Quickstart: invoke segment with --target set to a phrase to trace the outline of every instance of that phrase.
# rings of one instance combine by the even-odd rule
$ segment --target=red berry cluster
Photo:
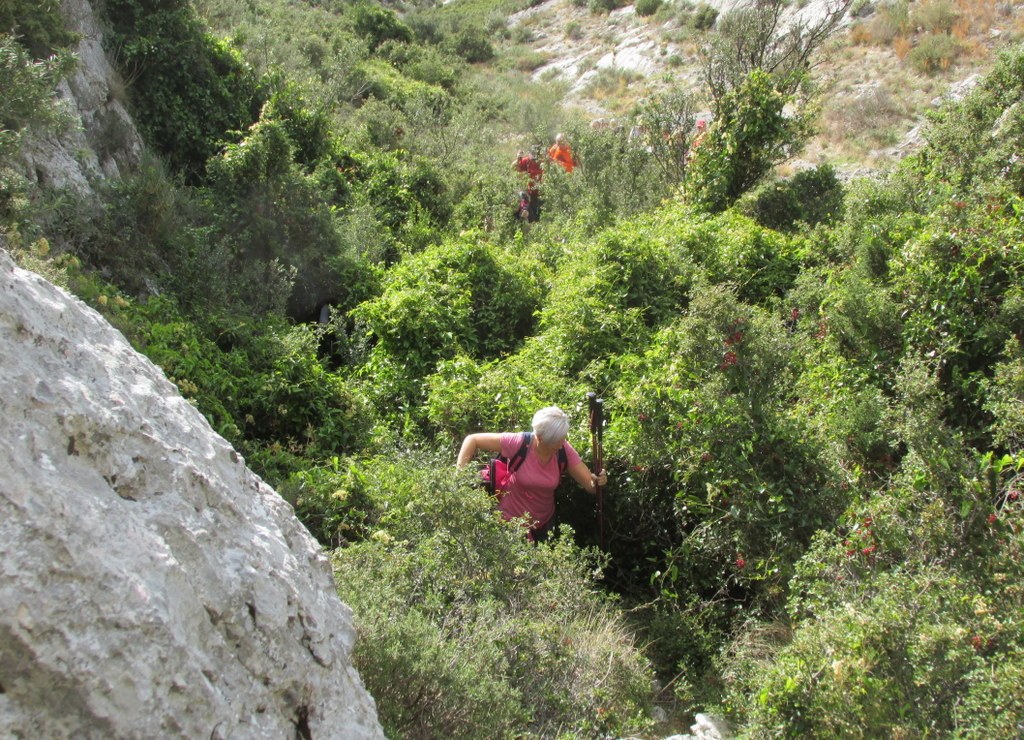
[[[723,341],[724,349],[723,359],[719,366],[720,371],[736,365],[739,361],[739,357],[733,348],[738,346],[742,343],[744,336],[742,329],[745,322],[744,318],[739,318],[733,321],[732,327],[733,331],[725,337]]]
[[[863,518],[862,522],[855,526],[851,536],[844,540],[845,552],[847,558],[861,557],[869,562],[873,562],[878,548],[872,528],[874,519],[868,515]]]

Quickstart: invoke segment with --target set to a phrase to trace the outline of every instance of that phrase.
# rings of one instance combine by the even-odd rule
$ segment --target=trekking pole
[[[603,399],[597,397],[595,393],[589,391],[587,395],[589,406],[589,422],[591,435],[592,455],[593,466],[595,475],[599,476],[603,467]],[[601,550],[605,550],[604,520],[603,513],[603,489],[601,485],[595,484],[595,491],[597,503],[597,514],[599,533],[599,545]]]

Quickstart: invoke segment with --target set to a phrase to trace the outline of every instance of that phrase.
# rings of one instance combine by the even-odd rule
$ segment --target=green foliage
[[[742,666],[732,687],[734,706],[746,715],[748,729],[757,733],[840,736],[883,733],[976,735],[1020,721],[1024,708],[1014,693],[1000,693],[1011,676],[1017,675],[1022,634],[1020,621],[1021,591],[1016,585],[1019,568],[1021,506],[1017,490],[1021,460],[981,460],[992,484],[965,469],[959,488],[968,495],[957,502],[931,492],[925,483],[894,487],[874,499],[871,510],[850,509],[837,533],[822,534],[800,566],[794,588],[792,640],[733,665]],[[1002,508],[996,513],[990,506],[993,487]],[[971,707],[967,712],[949,710],[956,705]]]
[[[809,135],[808,120],[800,115],[784,115],[784,109],[791,99],[777,89],[769,75],[756,70],[738,87],[720,99],[715,120],[709,128],[707,138],[696,150],[687,171],[685,186],[687,199],[700,209],[712,212],[724,210],[768,173],[774,165],[797,152]]]
[[[340,595],[353,609],[361,637],[352,656],[374,699],[387,734],[401,737],[520,736],[528,737],[622,735],[643,728],[641,717],[650,692],[648,668],[610,602],[594,589],[595,560],[563,537],[550,546],[529,547],[517,525],[501,522],[485,493],[464,475],[452,475],[449,460],[437,464],[421,455],[401,453],[365,462],[360,471],[366,489],[373,492],[376,513],[369,540],[334,553]]]
[[[595,131],[581,126],[565,131],[579,166],[570,175],[559,168],[550,168],[545,172],[544,189],[545,214],[552,216],[541,221],[574,222],[591,231],[611,226],[618,220],[628,218],[651,209],[671,195],[678,183],[674,173],[663,167],[662,150],[649,151],[641,142],[629,141],[625,131],[611,129]]]
[[[1003,354],[1004,359],[995,366],[992,379],[986,382],[988,392],[985,409],[993,418],[992,429],[993,441],[999,448],[1016,451],[1024,449],[1024,426],[1020,423],[1024,416],[1024,353],[1021,348],[1020,340],[1015,337],[1008,341]]]
[[[661,6],[661,0],[639,0],[635,5],[635,13],[641,17],[647,17],[655,14]]]
[[[710,30],[715,24],[718,18],[718,10],[712,6],[706,3],[700,3],[693,15],[691,22],[694,28],[704,31]]]
[[[26,49],[35,60],[46,59],[60,50],[70,46],[77,40],[76,35],[67,30],[60,12],[60,4],[54,0],[7,0],[0,8],[0,32],[12,35],[16,41]],[[4,85],[5,90],[11,89]]]
[[[353,311],[353,316],[364,324],[376,342],[373,353],[382,362],[388,357],[400,363],[414,377],[429,373],[439,360],[465,353],[481,358],[491,358],[514,350],[521,339],[531,333],[536,309],[540,299],[542,267],[536,260],[524,253],[512,261],[495,246],[482,241],[474,234],[437,246],[407,257],[387,275],[381,295],[362,304]]]
[[[788,180],[765,183],[752,192],[748,200],[737,205],[738,209],[745,212],[761,224],[769,228],[786,231],[795,230],[800,224],[814,226],[820,223],[833,224],[841,219],[844,193],[833,167],[828,164],[813,169],[800,171]]]
[[[119,62],[137,102],[154,101],[146,134],[202,187],[187,187],[152,161],[88,199],[60,194],[7,206],[6,239],[23,263],[48,272],[110,318],[293,505],[312,533],[335,553],[340,590],[360,623],[355,657],[391,736],[622,736],[644,732],[650,671],[607,590],[623,595],[651,658],[684,712],[721,702],[743,736],[1007,735],[1020,725],[1021,516],[1024,300],[1021,247],[1024,56],[1010,53],[970,96],[934,115],[924,150],[889,175],[843,188],[827,166],[748,193],[808,132],[799,76],[783,63],[724,80],[709,135],[687,166],[694,106],[686,96],[661,96],[637,111],[648,140],[614,129],[594,130],[557,108],[562,86],[529,87],[499,69],[468,67],[509,34],[493,5],[469,0],[403,15],[367,4],[112,0]],[[516,526],[501,522],[471,473],[453,474],[451,446],[469,431],[525,428],[537,407],[556,402],[574,419],[570,440],[585,448],[584,391],[604,395],[611,416],[605,435],[607,559],[573,545],[596,540],[592,499],[558,491],[560,517],[574,527],[550,546],[528,547]],[[25,126],[47,119],[56,74],[7,38],[2,47],[4,156]],[[581,166],[572,174],[550,167],[544,177],[545,217],[525,231],[508,215],[519,181],[508,165],[512,149],[547,142],[554,131],[567,132]],[[282,317],[307,318],[325,303],[333,307],[331,324],[314,328]],[[190,8],[202,7],[231,43],[206,35]],[[438,454],[392,452],[389,444],[402,439]],[[101,269],[117,288],[82,267]]]
[[[383,42],[390,41],[408,42],[412,40],[412,30],[401,21],[393,10],[368,2],[360,2],[353,5],[348,13],[351,22],[355,33],[366,40],[372,50],[377,49]]]
[[[317,335],[308,326],[287,326],[281,319],[268,319],[261,323],[210,318],[204,325],[185,317],[170,299],[154,297],[143,303],[124,299],[101,287],[95,290],[94,301],[137,347],[163,369],[183,394],[203,412],[215,430],[243,451],[251,467],[274,484],[286,478],[302,460],[316,460],[365,447],[371,419],[365,401],[339,376],[328,371],[317,357]],[[76,290],[88,296],[90,283],[78,281]]]
[[[638,143],[650,152],[653,162],[663,174],[667,189],[675,189],[684,177],[686,168],[690,161],[689,150],[694,139],[698,107],[692,95],[682,91],[671,91],[650,97],[639,107],[630,136],[638,133]]]
[[[5,92],[0,101],[0,161],[5,161],[17,152],[23,132],[30,126],[45,130],[60,124],[65,120],[54,99],[54,89],[59,79],[71,69],[74,60],[67,56],[59,56],[43,61],[33,61],[29,54],[12,36],[0,35],[0,81]]]
[[[845,505],[833,471],[810,441],[804,418],[789,413],[795,348],[780,322],[762,312],[740,304],[727,289],[696,290],[687,315],[660,330],[643,355],[628,359],[614,392],[618,402],[608,436],[609,454],[616,460],[630,460],[631,471],[614,498],[615,516],[624,535],[623,555],[648,546],[669,551],[669,566],[660,589],[667,593],[723,579],[734,587],[778,599],[788,573],[815,531],[831,524]]]
[[[907,56],[908,61],[914,69],[923,74],[933,74],[949,68],[960,53],[960,43],[955,37],[942,33],[938,34],[930,34],[923,36],[911,50]]]
[[[1015,215],[1016,205],[1009,210],[990,204],[971,205],[956,200],[930,218],[918,236],[907,243],[896,262],[894,286],[899,290],[904,308],[907,340],[923,353],[929,352],[945,358],[941,376],[944,388],[954,402],[957,422],[975,434],[988,423],[980,415],[979,380],[990,373],[992,365],[1007,340],[1022,329],[1020,312],[1011,305],[1004,310],[1004,302],[1024,276],[1024,255],[1021,251],[1021,220]]]
[[[951,34],[953,26],[959,15],[954,4],[948,0],[932,0],[928,2],[915,5],[909,17],[909,23],[911,27],[924,29],[930,34]]]
[[[950,194],[959,200],[976,191],[981,198],[989,195],[999,197],[997,182],[1019,196],[1024,194],[1024,165],[1016,155],[1024,144],[1024,111],[1012,105],[1024,94],[1024,63],[1020,54],[1004,53],[1000,57],[994,69],[960,104],[945,106],[936,113],[927,134],[929,145],[911,163],[936,189],[943,183],[955,190]],[[938,191],[940,197],[950,192],[944,188]]]
[[[231,132],[245,128],[256,119],[265,94],[258,79],[231,44],[205,33],[190,4],[184,0],[157,3],[152,0],[107,0],[104,10],[112,32],[105,38],[122,76],[129,81],[131,110],[148,143],[167,159],[175,171],[181,171],[194,181],[201,179],[207,159],[216,153]]]

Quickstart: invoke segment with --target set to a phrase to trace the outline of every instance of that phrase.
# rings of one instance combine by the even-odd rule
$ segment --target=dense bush
[[[430,372],[439,360],[464,353],[487,359],[512,351],[533,329],[534,317],[541,295],[543,268],[537,260],[525,254],[512,261],[498,247],[481,240],[480,235],[472,234],[407,257],[387,275],[381,295],[357,307],[352,315],[363,323],[375,341],[374,354],[400,361],[412,374],[421,376]]]
[[[203,176],[207,159],[219,150],[232,131],[243,129],[256,120],[265,95],[260,82],[238,52],[226,41],[217,39],[205,32],[190,3],[184,0],[156,3],[149,0],[106,0],[105,13],[112,30],[105,39],[121,74],[129,82],[131,110],[148,143],[169,160],[174,169],[197,181]]]
[[[29,53],[35,59],[45,59],[76,41],[75,34],[68,31],[57,3],[40,2],[36,0],[7,0],[0,8],[0,33],[12,35]],[[11,89],[4,85],[5,90]]]
[[[933,74],[949,68],[956,59],[960,52],[960,43],[955,37],[943,33],[926,35],[912,48],[907,56],[908,62],[919,72],[926,74]]]
[[[317,357],[317,337],[306,325],[289,327],[280,319],[265,319],[265,323],[209,320],[204,326],[183,316],[170,299],[152,298],[145,302],[98,299],[97,303],[104,306],[112,323],[122,328],[133,344],[164,370],[186,398],[192,399],[218,432],[242,450],[252,467],[275,485],[292,472],[291,464],[280,464],[290,457],[293,463],[303,464],[365,447],[371,419],[367,404],[341,377],[327,371]]]
[[[718,10],[709,4],[705,3],[700,3],[693,15],[692,20],[693,27],[699,30],[708,30],[714,27],[718,17]]]
[[[400,18],[390,10],[342,3],[206,3],[212,15],[245,19],[231,45],[204,34],[186,2],[113,1],[116,43],[136,106],[152,101],[146,132],[177,168],[208,176],[190,189],[152,163],[85,200],[63,195],[8,211],[9,245],[38,266],[51,244],[102,270],[126,295],[63,255],[52,272],[124,331],[284,495],[317,538],[335,551],[339,591],[354,608],[360,633],[354,656],[391,736],[623,736],[643,732],[650,697],[649,668],[624,620],[624,605],[675,701],[689,712],[719,703],[741,735],[1008,735],[1022,722],[1020,590],[1024,300],[1021,248],[1023,54],[1009,54],[964,102],[935,114],[924,150],[887,176],[841,188],[827,167],[744,196],[802,141],[807,120],[782,114],[799,80],[758,73],[727,83],[708,136],[686,169],[683,198],[667,200],[683,175],[663,165],[683,147],[655,152],[622,129],[593,130],[555,110],[563,89],[550,83],[530,93],[493,68],[479,75],[459,59],[484,57],[505,31],[476,4],[458,3]],[[574,419],[569,438],[586,456],[585,391],[606,398],[606,555],[578,549],[597,540],[592,498],[558,491],[560,520],[573,526],[550,546],[528,547],[516,526],[501,522],[469,473],[453,473],[454,446],[467,431],[524,429],[536,407],[557,402]],[[509,196],[518,188],[508,149],[547,140],[553,131],[568,131],[581,167],[544,175],[545,217],[526,231],[511,218]],[[3,128],[16,132],[44,112],[55,77],[7,40]],[[647,106],[673,129],[691,130],[691,101],[670,95]],[[328,302],[337,309],[326,329],[283,319],[286,297],[306,303],[298,317]],[[269,99],[246,64],[275,70]],[[396,452],[396,439],[438,454]],[[906,22],[906,4],[893,6],[893,21]]]
[[[761,224],[769,228],[786,231],[794,230],[800,224],[814,226],[820,223],[833,224],[842,217],[843,189],[836,176],[834,168],[827,164],[816,168],[799,172],[787,180],[770,182],[754,190],[747,201],[737,205],[738,209],[747,213]]]
[[[647,661],[641,657],[621,616],[593,586],[593,554],[579,551],[565,536],[550,546],[529,547],[516,525],[500,521],[486,495],[465,476],[452,474],[449,461],[440,464],[422,455],[399,453],[365,462],[359,482],[374,500],[370,539],[335,553],[339,593],[353,608],[361,638],[353,654],[357,668],[375,699],[386,733],[398,737],[522,736],[527,737],[622,735],[643,728],[650,688]]]
[[[749,713],[748,721],[762,732],[844,736],[883,733],[993,734],[1022,720],[1024,707],[1014,693],[1004,694],[1005,682],[1016,674],[1023,635],[1016,617],[1021,607],[1021,591],[1016,585],[1020,547],[1019,459],[985,462],[991,472],[999,509],[993,511],[990,483],[969,472],[959,485],[965,497],[958,504],[920,482],[905,488],[897,486],[872,499],[871,508],[851,508],[837,532],[820,535],[800,566],[794,587],[792,638],[760,652],[752,650],[751,635],[761,628],[753,625],[732,647],[733,705]]]
[[[34,61],[31,56],[14,37],[0,33],[0,77],[5,93],[0,102],[0,164],[16,153],[24,130],[31,126],[43,131],[60,123],[64,118],[54,98],[54,89],[61,76],[69,71],[73,62],[68,56],[57,56],[45,61]]]
[[[661,5],[661,0],[639,0],[635,5],[635,10],[636,14],[642,17],[647,17],[655,14]]]
[[[363,37],[369,44],[372,51],[387,41],[410,42],[413,36],[412,30],[400,20],[394,10],[368,2],[360,2],[353,5],[348,14],[349,19],[356,34]]]
[[[771,76],[761,71],[754,71],[736,88],[723,95],[717,106],[715,122],[709,127],[707,139],[695,150],[692,162],[688,167],[685,186],[687,198],[699,208],[711,212],[724,210],[765,176],[775,164],[796,153],[803,145],[809,133],[809,121],[801,115],[790,115],[783,112],[791,97],[778,89]]]

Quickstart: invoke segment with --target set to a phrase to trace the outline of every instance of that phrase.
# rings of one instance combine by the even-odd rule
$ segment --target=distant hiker
[[[465,437],[457,458],[457,468],[463,468],[472,461],[479,450],[500,454],[507,459],[520,458],[508,479],[507,489],[499,499],[498,506],[504,519],[508,520],[524,517],[530,522],[527,535],[530,542],[546,540],[555,512],[555,491],[565,470],[583,489],[596,494],[597,486],[604,486],[608,478],[604,470],[595,475],[581,459],[579,454],[566,440],[570,420],[559,407],[549,406],[536,412],[532,420],[533,432],[507,433],[475,433]]]
[[[524,190],[519,192],[517,208],[516,209],[516,217],[521,220],[526,221],[531,221],[531,212],[532,214],[529,193]]]
[[[531,154],[520,150],[517,155],[512,168],[528,175],[526,190],[528,196],[529,206],[526,221],[535,222],[539,220],[542,206],[539,187],[543,174],[543,170],[538,159]]]
[[[548,150],[548,155],[551,160],[560,164],[567,173],[571,173],[575,166],[572,150],[562,133],[556,135],[553,145]]]
[[[696,122],[694,137],[691,142],[685,158],[686,164],[690,163],[695,155],[695,151],[703,142],[707,135],[707,125],[705,120],[701,119]]]

